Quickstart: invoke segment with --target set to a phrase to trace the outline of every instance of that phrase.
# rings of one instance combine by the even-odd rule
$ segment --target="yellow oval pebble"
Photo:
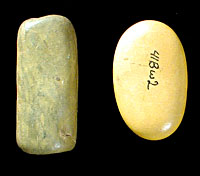
[[[151,20],[147,20],[139,22],[132,26],[123,34],[118,43],[115,53],[113,67],[113,77],[115,96],[119,110],[126,124],[134,133],[143,138],[151,140],[159,140],[167,137],[173,133],[177,129],[181,122],[184,114],[187,94],[187,65],[183,47],[179,39],[173,30],[168,26],[160,22]]]

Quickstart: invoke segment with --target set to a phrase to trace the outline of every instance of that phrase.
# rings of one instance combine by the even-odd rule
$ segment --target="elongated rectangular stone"
[[[77,126],[77,113],[78,91],[78,71],[77,48],[76,34],[71,23],[67,18],[57,15],[50,15],[45,17],[29,19],[22,23],[18,31],[17,48],[17,123],[16,134],[18,146],[24,151],[31,154],[46,154],[57,153],[72,150],[74,147],[76,142]]]

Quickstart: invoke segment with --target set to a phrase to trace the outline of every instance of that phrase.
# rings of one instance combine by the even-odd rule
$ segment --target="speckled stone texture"
[[[18,146],[24,151],[31,154],[47,154],[63,152],[72,150],[74,147],[76,142],[77,126],[77,114],[78,92],[78,68],[76,35],[73,27],[71,23],[67,18],[57,15],[50,15],[45,17],[29,19],[23,22],[18,31],[17,48],[17,123],[16,134]]]

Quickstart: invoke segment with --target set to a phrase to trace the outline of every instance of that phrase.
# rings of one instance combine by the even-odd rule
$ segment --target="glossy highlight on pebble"
[[[153,140],[160,140],[166,138],[176,131],[182,120],[185,110],[187,94],[187,87],[188,83],[187,76],[187,68],[186,59],[183,47],[176,33],[168,26],[162,22],[151,20],[146,20],[137,23],[127,29],[121,37],[117,45],[114,57],[113,68],[113,79],[115,96],[120,113],[128,127],[136,134],[144,139]]]

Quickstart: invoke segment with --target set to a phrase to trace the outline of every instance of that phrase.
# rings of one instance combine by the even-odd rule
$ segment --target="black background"
[[[63,1],[59,3],[55,1],[53,4],[49,2],[44,4],[33,2],[17,4],[9,11],[8,15],[4,15],[9,23],[6,30],[9,34],[9,53],[9,62],[13,68],[9,67],[12,74],[12,96],[16,97],[16,42],[18,29],[21,23],[28,18],[39,17],[52,14],[62,15],[68,18],[72,23],[75,29],[77,35],[78,49],[79,75],[78,125],[77,144],[72,151],[63,153],[43,156],[32,155],[24,153],[17,145],[15,137],[16,133],[16,98],[7,118],[9,125],[6,136],[5,152],[9,162],[24,168],[28,167],[45,166],[45,169],[53,170],[55,166],[62,166],[62,169],[71,168],[74,164],[76,167],[74,173],[97,167],[97,173],[108,168],[116,169],[122,165],[127,163],[127,170],[132,169],[135,161],[141,165],[156,162],[161,163],[166,160],[170,159],[170,161],[175,163],[181,160],[185,162],[192,162],[185,157],[194,157],[194,161],[199,154],[198,150],[199,146],[198,141],[199,137],[198,124],[199,115],[197,113],[198,101],[198,63],[199,57],[197,53],[198,47],[195,43],[198,37],[198,12],[193,4],[184,4],[180,5],[160,3],[158,4],[141,2],[141,4],[120,2],[110,2],[104,3],[96,1],[90,2],[85,2]],[[133,133],[126,125],[122,119],[117,107],[114,95],[112,75],[113,56],[119,39],[126,29],[137,22],[149,19],[163,22],[171,27],[178,35],[184,47],[188,66],[188,96],[185,114],[182,123],[175,133],[166,139],[158,141],[150,141],[142,139]],[[174,165],[171,162],[170,167]]]

